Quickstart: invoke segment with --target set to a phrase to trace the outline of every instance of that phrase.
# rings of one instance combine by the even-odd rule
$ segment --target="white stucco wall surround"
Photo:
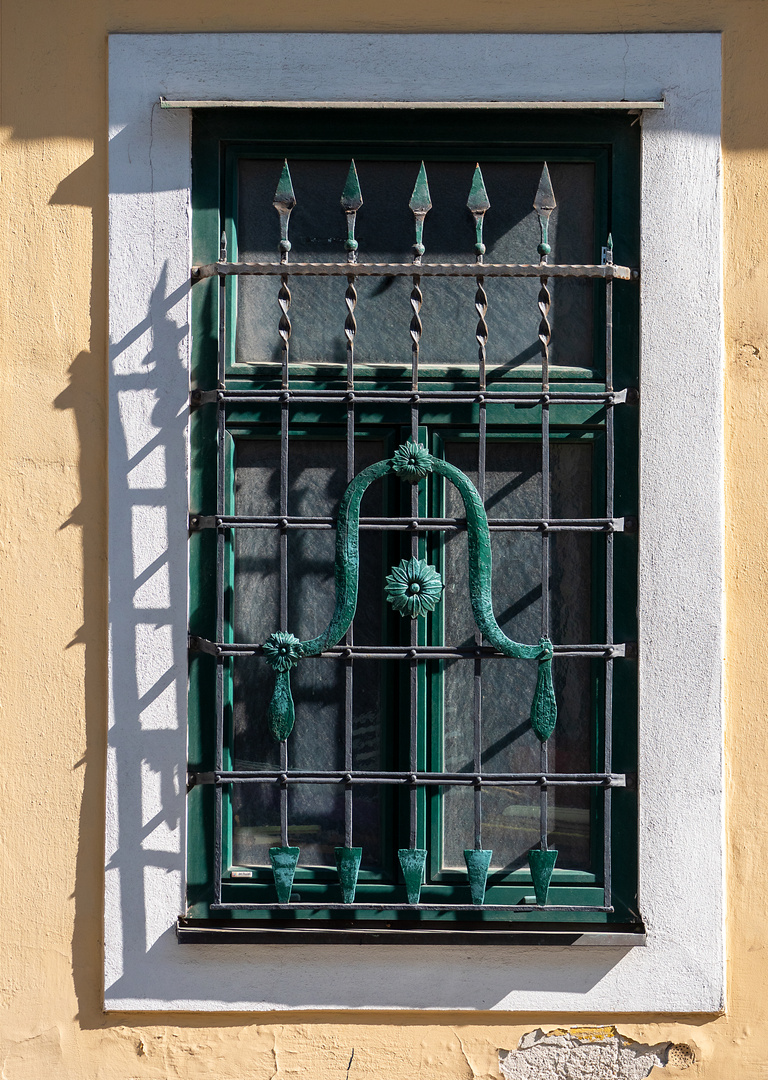
[[[110,39],[109,181],[110,185],[110,732],[106,823],[105,1002],[107,1010],[458,1009],[618,1012],[712,1012],[723,1008],[722,616],[723,448],[720,197],[719,182],[720,40],[717,34],[599,35],[212,35],[113,35]],[[667,108],[645,115],[642,138],[642,409],[640,531],[640,789],[641,907],[648,931],[648,947],[635,949],[388,946],[179,946],[173,928],[184,903],[185,835],[188,398],[190,263],[190,111],[159,109],[158,98],[304,100],[651,100],[665,95]],[[696,258],[680,262],[680,237]]]

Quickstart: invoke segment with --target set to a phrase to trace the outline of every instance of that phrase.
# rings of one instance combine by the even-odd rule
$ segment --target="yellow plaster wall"
[[[687,1042],[697,1047],[697,1063],[685,1076],[745,1080],[768,1076],[768,995],[766,985],[768,877],[766,684],[768,445],[768,3],[763,0],[494,0],[368,0],[294,0],[281,6],[252,0],[5,0],[0,23],[0,335],[0,598],[0,823],[2,899],[0,903],[0,1077],[4,1080],[126,1080],[130,1078],[343,1078],[357,1079],[497,1077],[497,1047],[513,1048],[524,1031],[540,1024],[612,1023],[612,1016],[364,1015],[200,1016],[104,1015],[101,1010],[101,919],[106,677],[106,44],[108,32],[316,30],[401,31],[723,31],[727,458],[728,1011],[719,1018],[642,1015],[618,1020],[620,1030],[640,1040]]]

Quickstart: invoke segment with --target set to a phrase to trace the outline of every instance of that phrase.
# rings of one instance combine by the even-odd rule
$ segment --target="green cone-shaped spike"
[[[267,721],[271,733],[277,741],[283,741],[289,736],[293,728],[295,720],[295,712],[291,689],[289,671],[276,671],[274,688],[267,712]]]
[[[467,206],[472,214],[482,214],[490,208],[490,204],[479,164],[477,164],[474,173],[471,187],[468,199]]]
[[[414,213],[416,241],[413,247],[415,256],[418,260],[425,252],[423,241],[423,228],[425,216],[432,206],[424,162],[422,162],[408,207]]]
[[[362,847],[351,848],[338,846],[334,849],[340,884],[344,903],[354,903],[355,894],[362,853]]]
[[[606,243],[602,250],[602,261],[604,265],[609,265],[613,264],[613,243],[612,234],[609,232]]]
[[[427,853],[426,849],[398,849],[398,856],[405,881],[408,900],[411,904],[419,903],[420,890],[423,880]]]
[[[429,189],[426,171],[424,162],[422,161],[418,175],[409,204],[409,207],[414,214],[424,215],[432,208],[431,197]]]
[[[479,256],[484,255],[486,250],[483,240],[483,224],[485,212],[490,208],[490,204],[479,165],[477,163],[468,199],[467,206],[475,221],[476,235],[475,253]]]
[[[546,905],[549,887],[558,852],[554,849],[543,850],[539,849],[531,849],[529,853],[529,862],[537,903],[542,906]]]
[[[363,201],[357,172],[354,160],[352,160],[349,169],[341,199],[341,203],[342,209],[346,212],[357,211],[362,207]]]
[[[346,216],[347,230],[347,238],[345,242],[345,248],[348,253],[348,261],[353,263],[357,261],[356,253],[359,245],[355,238],[356,212],[362,207],[363,201],[354,160],[352,159],[341,199],[341,206]]]
[[[269,849],[270,862],[272,866],[278,900],[281,903],[289,903],[294,876],[300,853],[300,847],[284,846],[274,846]]]
[[[287,159],[283,167],[274,196],[273,204],[279,216],[281,238],[279,245],[283,260],[287,259],[287,253],[291,250],[291,245],[288,239],[288,225],[291,212],[297,203],[288,166]]]
[[[551,211],[555,209],[557,204],[555,199],[547,163],[545,161],[542,171],[536,195],[533,204],[534,209],[540,214],[546,213],[547,217]]]
[[[545,258],[551,251],[551,247],[548,242],[548,222],[551,212],[556,208],[556,204],[547,163],[545,162],[543,167],[537,192],[533,204],[538,216],[541,232],[541,242],[538,247],[539,254]]]
[[[283,167],[274,196],[273,205],[279,211],[289,212],[296,206],[296,199],[287,160],[286,160]]]
[[[488,871],[492,856],[492,849],[468,849],[463,852],[468,872],[472,903],[478,905],[482,905],[484,901]]]
[[[541,742],[545,742],[552,734],[556,725],[557,717],[557,707],[551,671],[552,664],[551,657],[539,661],[536,687],[532,704],[530,717],[532,728]]]

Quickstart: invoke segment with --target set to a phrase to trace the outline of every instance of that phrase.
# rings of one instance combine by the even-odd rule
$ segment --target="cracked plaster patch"
[[[670,1043],[650,1045],[635,1042],[623,1036],[613,1027],[558,1029],[546,1033],[539,1028],[522,1036],[516,1051],[499,1050],[499,1064],[504,1080],[644,1080],[655,1066],[666,1066]]]

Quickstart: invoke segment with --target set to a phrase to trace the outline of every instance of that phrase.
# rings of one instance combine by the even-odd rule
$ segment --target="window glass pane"
[[[495,659],[482,662],[483,771],[490,772],[537,772],[540,767],[540,743],[530,727],[529,714],[537,676],[536,665],[511,659]],[[495,617],[506,634],[518,642],[533,643],[541,636],[541,536],[533,532],[492,533],[493,589]],[[592,535],[564,532],[551,534],[550,635],[555,643],[589,643],[592,639]],[[558,726],[548,743],[549,769],[564,772],[590,771],[592,716],[590,660],[561,658],[552,665],[558,702]],[[538,441],[489,441],[487,445],[486,504],[489,520],[502,518],[538,518],[541,513],[541,450]],[[519,789],[487,789],[483,794],[483,843],[494,850],[492,866],[513,868],[525,862],[529,848],[539,843],[539,790]],[[443,753],[445,770],[473,772],[474,662],[463,659],[444,663]],[[590,516],[592,497],[592,450],[589,444],[553,440],[550,449],[550,477],[553,510],[561,517]],[[550,843],[562,851],[557,865],[577,869],[590,869],[589,813],[590,795],[582,789],[551,788]],[[466,531],[445,534],[445,642],[452,645],[473,645],[475,629],[468,594]],[[472,846],[474,834],[472,792],[447,791],[443,822],[444,867],[464,869],[463,848]],[[477,443],[448,442],[445,456],[477,483]],[[452,485],[446,485],[446,516],[462,517],[462,501]]]
[[[364,202],[356,222],[361,258],[368,262],[411,262],[414,237],[413,215],[407,207],[418,171],[418,162],[356,161]],[[349,161],[289,161],[297,202],[290,219],[291,261],[344,261],[345,219],[339,205]],[[481,163],[491,208],[486,214],[484,236],[488,262],[538,263],[539,225],[532,206],[541,174],[542,162]],[[475,365],[477,356],[474,279],[423,279],[421,362],[426,373],[430,365]],[[358,364],[387,363],[410,367],[410,278],[358,278],[356,357]],[[291,363],[345,362],[345,278],[291,278]],[[425,262],[473,262],[474,226],[466,205],[475,165],[464,162],[427,162],[432,205],[424,226]],[[538,279],[488,279],[484,285],[489,299],[487,364],[512,368],[539,360]],[[550,217],[549,236],[552,262],[587,263],[594,261],[594,167],[591,163],[549,163],[557,207]],[[244,261],[275,261],[279,236],[278,216],[272,204],[282,160],[241,160],[239,167],[238,258]],[[592,284],[589,280],[550,279],[551,364],[592,368]],[[277,279],[247,276],[238,279],[237,363],[279,361]]]
[[[345,670],[342,662],[332,659],[308,658],[296,667],[290,676],[297,720],[288,744],[289,768],[306,770],[336,770],[344,767]],[[275,528],[236,529],[235,552],[235,640],[260,643],[279,626],[279,533]],[[335,529],[290,529],[288,535],[288,629],[303,640],[320,634],[331,618],[335,601],[334,569]],[[289,441],[289,516],[334,519],[346,485],[346,448],[343,440],[294,438]],[[278,769],[279,747],[267,730],[265,716],[275,677],[261,657],[242,657],[234,662],[234,749],[236,769]],[[301,865],[335,866],[334,846],[344,841],[343,789],[317,784],[289,787],[289,841],[302,847]],[[268,846],[280,841],[277,791],[265,783],[236,785],[233,792],[233,861],[268,866]],[[235,513],[252,516],[274,516],[279,511],[279,443],[273,440],[240,439],[236,445]],[[382,708],[381,665],[366,660],[355,662],[353,685],[353,747],[355,768],[376,769],[387,768]],[[353,625],[356,643],[380,642],[382,630],[382,533],[367,531],[362,536],[358,614]],[[379,787],[355,788],[353,843],[364,848],[363,868],[376,869],[382,863],[381,832],[384,796]],[[358,470],[385,457],[384,442],[360,439],[355,446]],[[364,514],[382,514],[382,484],[373,484],[363,502]]]

